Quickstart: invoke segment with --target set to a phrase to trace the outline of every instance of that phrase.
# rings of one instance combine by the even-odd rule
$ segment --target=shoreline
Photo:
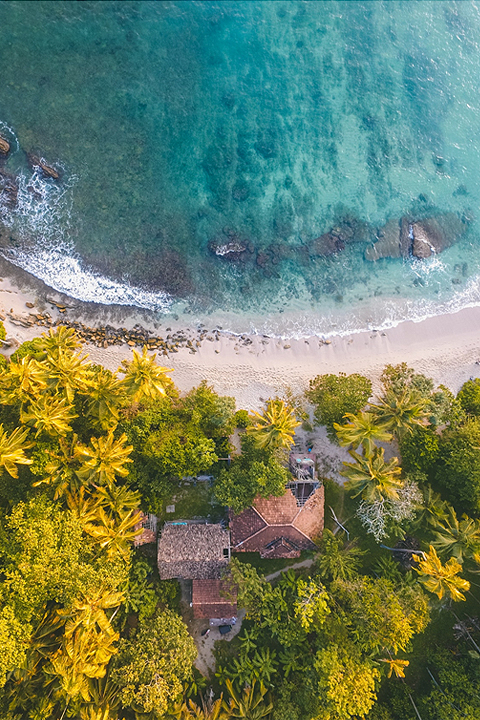
[[[298,340],[284,340],[278,337],[236,335],[204,326],[186,326],[177,320],[137,308],[125,306],[108,306],[72,300],[46,286],[43,282],[4,260],[0,260],[0,308],[7,317],[4,322],[8,336],[20,343],[44,332],[48,328],[37,325],[25,327],[13,321],[7,314],[12,310],[15,317],[48,311],[53,321],[80,322],[97,328],[105,325],[132,330],[139,325],[157,337],[174,337],[176,332],[182,333],[189,343],[180,344],[176,351],[153,349],[160,364],[173,368],[172,378],[180,391],[187,391],[205,379],[221,394],[232,395],[236,398],[238,407],[257,411],[266,399],[283,393],[287,387],[297,394],[306,388],[309,380],[319,374],[344,372],[364,374],[371,379],[376,391],[384,365],[404,362],[456,392],[469,377],[480,377],[480,324],[480,307],[466,308],[451,314],[434,316],[421,321],[406,320],[389,329],[357,332],[347,335],[331,335],[326,341],[315,336]],[[101,348],[87,341],[84,346],[90,360],[116,371],[122,360],[131,356],[131,348],[126,342]],[[68,307],[62,312],[52,304],[53,300]],[[26,303],[33,303],[35,308],[28,308]]]

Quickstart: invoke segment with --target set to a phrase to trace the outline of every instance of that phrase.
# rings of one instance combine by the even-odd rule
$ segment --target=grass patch
[[[225,513],[223,506],[219,506],[214,500],[213,489],[210,487],[208,482],[202,482],[195,485],[191,484],[178,488],[168,504],[175,505],[175,512],[166,514],[165,507],[160,517],[162,521],[168,520],[197,519],[207,518],[214,522],[222,519]]]
[[[262,559],[258,553],[254,552],[251,553],[245,552],[235,554],[235,558],[242,562],[250,564],[252,566],[262,574],[267,575],[289,567],[297,563],[307,559],[313,556],[313,553],[309,551],[302,551],[300,557],[295,559],[289,558],[267,559]]]

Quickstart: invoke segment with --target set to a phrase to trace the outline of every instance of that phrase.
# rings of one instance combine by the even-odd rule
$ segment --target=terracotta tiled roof
[[[210,524],[166,524],[163,528],[158,544],[158,564],[160,579],[178,578],[183,579],[197,579],[220,578],[222,570],[228,563],[230,542],[229,537],[229,532],[220,525]]]
[[[272,496],[266,499],[257,497],[253,503],[255,508],[269,525],[287,525],[292,523],[299,511],[296,500],[291,491],[287,490],[283,496],[277,497]]]
[[[251,508],[232,518],[230,523],[233,552],[259,552],[262,557],[298,557],[302,549],[313,549],[316,545],[311,541],[322,533],[324,518],[324,488],[320,485],[302,507],[298,507],[292,492],[288,489],[283,497],[257,498]]]
[[[194,618],[215,618],[217,619],[237,617],[237,605],[221,595],[228,590],[221,580],[192,580],[192,602]],[[233,592],[236,598],[236,591]]]
[[[232,546],[234,547],[241,544],[245,540],[267,526],[267,524],[254,509],[253,507],[248,508],[239,515],[235,517],[232,514],[230,525]]]
[[[294,520],[293,525],[310,538],[314,539],[322,535],[324,524],[324,487],[322,485],[311,495]]]

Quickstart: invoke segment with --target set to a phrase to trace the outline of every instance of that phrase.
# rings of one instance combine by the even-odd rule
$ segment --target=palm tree
[[[135,510],[139,507],[141,496],[139,492],[130,490],[128,486],[113,484],[106,486],[97,486],[95,489],[95,496],[99,504],[107,510],[112,515],[120,517],[124,515],[125,511]]]
[[[74,434],[68,439],[60,437],[58,441],[58,449],[49,452],[50,458],[45,467],[45,476],[37,482],[33,483],[33,488],[45,484],[52,486],[54,489],[54,499],[56,500],[65,495],[68,491],[73,492],[80,487],[80,482],[77,475],[79,452],[78,436]]]
[[[440,600],[445,596],[449,597],[455,601],[461,601],[466,599],[461,591],[468,591],[471,583],[457,575],[463,569],[460,563],[452,556],[445,565],[442,565],[434,547],[430,544],[429,553],[423,557],[413,554],[413,560],[418,563],[418,567],[413,568],[420,575],[419,580],[429,592],[436,594]]]
[[[336,537],[330,530],[324,529],[320,546],[321,549],[315,560],[315,564],[321,576],[333,580],[353,580],[356,575],[361,564],[361,557],[366,553],[361,550],[353,543],[345,544],[342,538]]]
[[[377,418],[377,422],[387,430],[395,434],[398,439],[402,439],[406,434],[412,433],[414,426],[424,425],[428,411],[428,400],[422,398],[417,394],[411,391],[407,387],[399,394],[388,388],[383,397],[379,398],[379,403],[370,405],[370,412]]]
[[[263,647],[259,650],[256,650],[252,660],[253,670],[253,676],[262,683],[266,682],[270,683],[272,675],[276,673],[278,665],[276,658],[276,654],[275,650],[270,651],[270,647]]]
[[[45,369],[34,359],[27,356],[18,361],[11,361],[8,367],[8,371],[2,375],[2,382],[0,388],[0,400],[3,404],[12,405],[21,404],[29,399],[38,397],[46,388],[46,376]]]
[[[87,374],[88,366],[86,362],[86,356],[75,355],[70,352],[60,349],[53,354],[48,354],[42,363],[48,379],[47,381],[48,387],[53,393],[61,393],[65,395],[69,403],[73,403],[76,390],[85,390],[86,386]]]
[[[0,424],[0,467],[7,471],[11,477],[18,478],[18,472],[17,465],[29,465],[33,462],[25,455],[25,450],[33,446],[33,442],[26,442],[26,438],[28,434],[28,428],[17,428],[9,435],[3,429],[3,424]]]
[[[108,557],[112,557],[118,554],[128,562],[130,556],[129,549],[129,545],[142,530],[135,527],[140,521],[141,515],[140,511],[131,511],[123,514],[117,521],[107,515],[103,507],[99,507],[91,518],[83,523],[83,529],[93,540],[100,548],[105,549]]]
[[[334,422],[333,426],[336,431],[339,442],[341,446],[351,445],[352,449],[356,449],[359,445],[363,446],[365,453],[371,454],[375,446],[373,441],[382,442],[390,442],[393,436],[383,426],[379,425],[377,418],[372,412],[360,412],[356,415],[347,412],[344,416],[348,421],[344,426]]]
[[[81,347],[81,343],[76,333],[72,328],[68,328],[64,326],[58,326],[56,329],[50,328],[48,332],[41,335],[33,340],[34,351],[37,357],[43,360],[48,356],[55,356],[59,353],[66,353],[73,354],[77,349]]]
[[[435,527],[439,522],[443,522],[448,517],[447,504],[442,498],[440,494],[434,491],[427,485],[422,489],[423,499],[423,503],[419,506],[416,517],[413,525],[418,528],[422,528],[426,525]]]
[[[480,552],[480,520],[475,520],[463,515],[461,520],[459,521],[453,508],[448,505],[448,514],[445,519],[437,521],[436,530],[432,544],[441,556],[448,555],[454,558],[462,565],[464,558],[473,559],[476,553]]]
[[[193,702],[191,699],[176,706],[172,714],[176,720],[227,720],[229,716],[223,711],[222,705],[223,695],[215,701],[205,700],[202,696],[200,706]]]
[[[353,498],[361,494],[364,500],[369,503],[384,499],[394,500],[398,499],[398,490],[403,486],[403,482],[400,478],[401,468],[397,467],[398,463],[397,458],[392,458],[389,462],[384,462],[384,448],[375,448],[371,454],[361,456],[351,449],[349,453],[356,462],[352,463],[343,462],[344,469],[339,473],[348,479],[347,487],[354,491]]]
[[[28,425],[35,427],[37,431],[35,435],[37,437],[44,432],[50,436],[54,436],[58,435],[63,436],[72,431],[70,423],[77,416],[72,405],[68,403],[67,398],[56,398],[43,395],[36,401],[32,401],[26,410],[21,409],[20,418],[22,423]]]
[[[121,592],[114,592],[101,588],[92,594],[76,599],[68,609],[59,609],[57,612],[59,617],[67,619],[65,630],[65,636],[69,637],[74,634],[81,625],[89,632],[92,628],[97,628],[107,635],[114,635],[115,633],[106,614],[105,610],[110,610],[118,607],[124,599],[124,594]]]
[[[83,460],[78,475],[82,481],[98,484],[113,484],[117,475],[123,477],[128,475],[126,464],[132,462],[129,456],[133,450],[133,446],[127,444],[127,437],[124,432],[118,439],[114,438],[113,430],[110,430],[107,436],[96,438],[91,438],[90,446],[80,448],[80,455]]]
[[[79,520],[82,526],[96,520],[98,516],[99,506],[98,500],[90,495],[82,485],[77,491],[73,490],[66,492],[66,500],[67,506],[73,515],[75,517]]]
[[[95,678],[89,680],[89,687],[91,698],[91,704],[84,706],[80,709],[80,720],[122,720],[119,714],[120,700],[118,694],[118,688],[111,680],[108,668],[103,678]]]
[[[256,680],[253,681],[250,687],[245,687],[241,693],[235,690],[230,679],[227,679],[226,684],[231,697],[228,703],[223,699],[223,708],[228,713],[230,718],[239,718],[245,720],[260,720],[269,716],[273,709],[273,703],[265,701],[265,697],[267,690],[261,682],[257,691]]]
[[[50,681],[54,686],[54,694],[57,698],[66,700],[64,714],[71,700],[80,698],[87,703],[91,698],[89,679],[100,678],[104,677],[108,663],[117,650],[114,644],[120,636],[116,633],[107,635],[94,629],[86,630],[81,626],[70,636],[64,635],[61,647],[50,659],[49,663],[44,670],[46,674],[52,676]]]
[[[156,400],[165,395],[167,387],[173,383],[169,377],[165,374],[173,370],[160,366],[155,362],[156,354],[148,356],[147,349],[144,345],[141,356],[134,348],[133,353],[133,357],[131,361],[124,360],[118,371],[125,375],[122,383],[133,402],[140,402],[144,399]]]
[[[379,660],[389,665],[388,679],[394,674],[398,678],[405,678],[405,674],[404,670],[409,664],[409,660],[404,660],[397,658],[390,658],[388,659],[384,658]]]
[[[118,409],[122,402],[123,398],[123,389],[122,382],[112,373],[108,370],[100,366],[92,366],[88,379],[87,402],[87,415],[93,418],[101,428],[105,430],[116,427],[119,418]]]
[[[276,399],[274,400],[269,400],[263,414],[253,413],[256,423],[247,429],[247,433],[253,436],[256,446],[262,449],[271,450],[278,448],[288,448],[293,442],[293,437],[296,429],[301,423],[297,421],[294,411],[281,400]]]

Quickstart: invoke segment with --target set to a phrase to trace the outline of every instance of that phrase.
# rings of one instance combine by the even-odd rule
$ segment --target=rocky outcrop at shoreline
[[[468,227],[468,221],[464,218],[459,218],[456,214],[449,212],[421,219],[405,217],[399,222],[393,219],[388,221],[377,233],[377,241],[366,249],[365,256],[367,260],[373,261],[383,258],[396,258],[413,256],[418,259],[425,259],[441,252],[451,246],[463,236]]]
[[[34,170],[40,170],[42,174],[45,178],[50,178],[54,180],[60,180],[60,173],[53,167],[45,163],[45,161],[34,154],[30,153],[27,153],[27,158],[29,163]]]
[[[0,136],[0,155],[6,156],[10,151],[10,144],[4,137]]]
[[[187,330],[173,331],[168,327],[166,337],[160,336],[138,324],[131,329],[106,324],[95,327],[88,325],[80,320],[68,319],[65,315],[69,309],[76,310],[76,304],[68,305],[46,296],[45,301],[52,306],[53,315],[48,311],[35,311],[35,304],[31,302],[26,303],[29,312],[22,313],[16,312],[12,309],[6,312],[0,312],[0,320],[7,319],[14,325],[27,328],[35,326],[48,327],[64,326],[74,329],[80,338],[100,348],[107,348],[114,345],[122,345],[126,344],[131,347],[146,347],[151,351],[159,351],[164,355],[178,352],[182,348],[188,349],[192,353],[196,353],[203,341],[216,342],[220,340],[220,328],[210,331],[200,327],[195,334]],[[247,345],[250,340],[245,336],[237,340]],[[58,313],[61,317],[54,317]]]

